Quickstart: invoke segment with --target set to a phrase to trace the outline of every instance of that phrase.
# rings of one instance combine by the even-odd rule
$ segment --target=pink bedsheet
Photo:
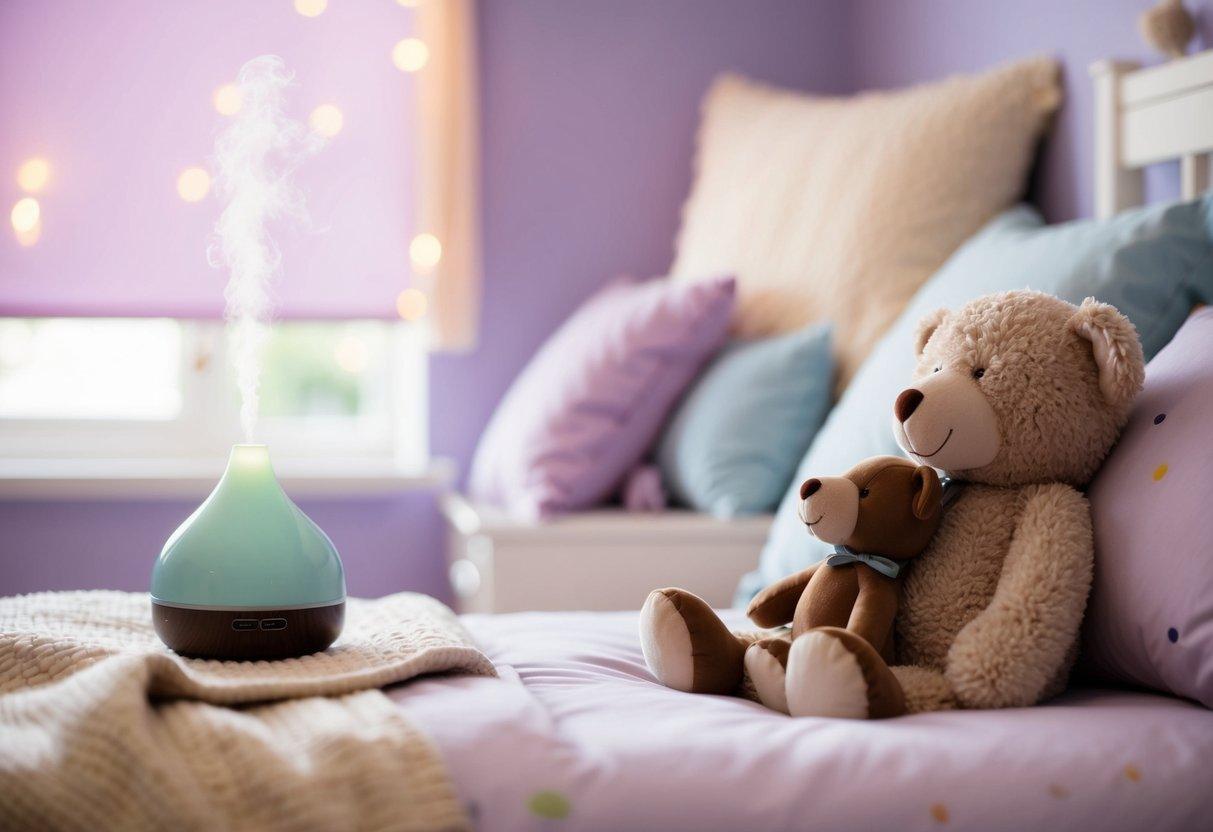
[[[393,699],[438,745],[460,794],[482,830],[557,829],[601,830],[928,829],[1213,830],[1213,713],[1188,701],[1142,693],[1080,689],[1033,709],[927,714],[881,722],[789,718],[740,699],[682,694],[659,686],[645,668],[639,645],[636,613],[535,613],[464,618],[501,672],[500,678],[435,678],[392,690]]]

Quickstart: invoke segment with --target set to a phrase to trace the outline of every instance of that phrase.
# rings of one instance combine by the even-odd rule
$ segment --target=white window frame
[[[222,323],[182,320],[181,372],[182,412],[176,419],[0,419],[0,496],[123,496],[195,494],[212,482],[231,445],[243,441],[227,357],[228,344]],[[385,491],[418,486],[433,487],[450,481],[449,466],[428,458],[428,331],[426,325],[392,322],[389,326],[384,410],[361,422],[337,417],[300,420],[263,417],[258,421],[255,440],[268,446],[281,479],[291,480],[305,492],[338,494],[350,491]],[[199,355],[209,356],[202,368],[195,366]]]

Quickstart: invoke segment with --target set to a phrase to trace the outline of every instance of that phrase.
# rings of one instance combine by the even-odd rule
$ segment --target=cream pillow
[[[1061,100],[1056,61],[1037,57],[974,76],[960,76],[902,91],[869,93],[847,98],[816,97],[772,88],[728,74],[717,80],[705,98],[699,135],[696,179],[685,208],[672,275],[687,280],[728,272],[738,277],[739,301],[734,328],[744,338],[788,332],[820,319],[833,320],[840,390],[916,290],[963,241],[1022,195],[1038,139]]]

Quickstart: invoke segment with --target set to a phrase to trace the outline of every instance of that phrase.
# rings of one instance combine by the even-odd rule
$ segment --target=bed
[[[1213,754],[1213,713],[1194,703],[1155,694],[1080,688],[1036,709],[923,714],[886,722],[792,719],[742,699],[684,694],[659,685],[646,668],[638,642],[636,613],[523,613],[495,616],[465,616],[464,622],[498,668],[500,678],[463,677],[424,680],[389,691],[394,702],[436,742],[461,799],[481,830],[537,829],[560,818],[567,829],[912,829],[967,828],[987,830],[1047,828],[1207,830],[1213,816],[1207,761]]]
[[[464,622],[498,668],[500,678],[432,678],[390,691],[397,706],[434,741],[449,770],[459,797],[480,829],[984,829],[1213,829],[1213,792],[1207,762],[1213,755],[1213,713],[1194,702],[1146,692],[1077,687],[1038,708],[922,714],[879,723],[789,718],[742,699],[683,694],[660,686],[643,663],[634,611],[613,613],[522,613],[465,617]],[[1096,213],[1102,217],[1141,202],[1143,165],[1179,158],[1184,197],[1194,197],[1210,188],[1207,153],[1213,148],[1213,52],[1146,69],[1110,60],[1091,67],[1096,90]],[[725,620],[740,626],[743,617],[735,610]]]

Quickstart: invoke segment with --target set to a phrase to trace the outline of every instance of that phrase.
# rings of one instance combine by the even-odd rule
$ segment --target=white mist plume
[[[283,113],[283,93],[293,80],[280,57],[270,55],[256,58],[242,66],[237,81],[242,106],[216,140],[214,162],[217,178],[217,192],[225,204],[207,254],[212,265],[227,266],[231,275],[225,291],[229,343],[241,398],[241,419],[246,441],[251,443],[258,414],[261,353],[268,337],[270,285],[280,266],[281,254],[269,231],[268,222],[283,217],[306,220],[304,195],[291,181],[297,164],[324,144],[323,139]]]

